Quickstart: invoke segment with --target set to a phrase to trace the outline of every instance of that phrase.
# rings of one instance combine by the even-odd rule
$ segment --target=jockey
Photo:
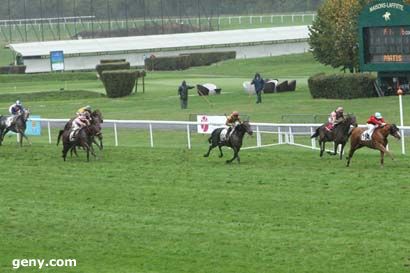
[[[76,113],[78,117],[79,116],[82,115],[88,117],[88,119],[91,115],[92,111],[92,109],[90,105],[86,105],[88,106],[82,107],[79,109],[78,109]]]
[[[226,140],[229,140],[230,135],[234,132],[236,125],[240,124],[242,123],[239,116],[239,112],[237,111],[233,111],[227,118],[226,123],[225,123],[228,127],[227,135],[226,136]]]
[[[82,128],[86,126],[90,125],[90,122],[85,114],[80,114],[73,120],[71,129],[70,138],[74,138],[75,134]]]
[[[365,136],[367,140],[370,140],[373,133],[375,129],[381,126],[384,126],[386,123],[380,112],[376,112],[375,114],[370,116],[371,117],[367,120],[367,124],[368,130],[364,133],[366,133]]]
[[[331,130],[333,130],[336,125],[340,123],[340,122],[344,120],[344,111],[343,107],[340,106],[335,109],[335,110],[330,113],[328,120],[329,123],[327,128]]]
[[[7,118],[6,122],[7,126],[10,126],[16,118],[19,115],[24,112],[25,109],[24,108],[20,100],[17,100],[16,102],[9,107],[9,112],[11,115],[11,116]]]

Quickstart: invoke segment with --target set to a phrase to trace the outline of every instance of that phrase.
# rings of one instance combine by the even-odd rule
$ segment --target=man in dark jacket
[[[180,96],[181,108],[181,109],[185,109],[187,108],[188,96],[188,89],[190,89],[194,88],[193,86],[189,86],[187,85],[185,80],[183,80],[181,85],[179,86],[178,91],[178,95]]]
[[[254,85],[257,97],[257,99],[256,103],[262,103],[261,96],[261,95],[264,85],[265,82],[264,81],[261,77],[259,73],[256,73],[253,80],[252,80],[251,84]]]

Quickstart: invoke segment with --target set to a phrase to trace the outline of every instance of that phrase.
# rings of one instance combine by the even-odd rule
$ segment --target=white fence
[[[242,149],[248,149],[265,147],[270,146],[286,144],[309,148],[312,149],[318,149],[315,139],[310,139],[316,128],[322,124],[295,124],[289,123],[285,124],[279,123],[252,123],[252,128],[256,137],[256,146],[245,147]],[[186,132],[187,147],[191,150],[191,133],[197,131],[197,126],[208,124],[208,126],[211,123],[184,121],[164,121],[142,120],[104,120],[103,127],[105,130],[112,129],[114,133],[115,146],[119,146],[119,128],[138,129],[144,129],[149,131],[149,143],[150,147],[155,147],[154,138],[154,126],[159,129],[182,130]],[[32,120],[41,122],[43,128],[47,128],[48,136],[48,140],[51,145],[52,142],[51,128],[63,128],[68,119],[32,119]],[[410,134],[410,126],[400,127],[402,138],[401,144],[402,154],[405,154],[405,136]],[[273,134],[277,136],[277,143],[262,144],[262,134]],[[294,138],[298,136],[305,136],[310,141],[309,145],[297,143]],[[222,126],[222,124],[211,124],[214,125]],[[366,125],[359,125],[360,127],[364,127]]]

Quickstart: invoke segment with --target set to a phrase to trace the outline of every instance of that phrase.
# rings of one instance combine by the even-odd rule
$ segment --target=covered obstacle
[[[219,95],[221,92],[221,88],[218,87],[214,84],[210,83],[207,83],[203,84],[197,84],[197,89],[199,97],[200,96],[217,95]]]

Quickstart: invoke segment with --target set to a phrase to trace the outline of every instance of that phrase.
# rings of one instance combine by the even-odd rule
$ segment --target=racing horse
[[[9,127],[6,122],[7,120],[10,116],[1,116],[0,119],[0,146],[4,140],[4,136],[10,131],[14,132],[18,134],[19,134],[19,141],[20,147],[22,147],[23,137],[28,141],[31,146],[31,142],[25,134],[26,127],[26,123],[29,117],[30,113],[29,109],[26,109],[20,113],[14,120]]]
[[[388,143],[387,136],[391,135],[400,141],[401,137],[398,127],[394,124],[387,124],[383,126],[375,129],[372,135],[372,140],[363,140],[362,135],[366,128],[353,128],[351,135],[351,147],[347,159],[347,167],[349,167],[351,159],[355,151],[363,147],[367,147],[373,149],[379,150],[381,158],[380,163],[382,168],[384,165],[384,153],[388,154],[393,160],[393,155],[388,151],[386,147]]]
[[[100,130],[97,125],[93,124],[84,127],[79,130],[72,140],[70,136],[71,132],[72,131],[68,130],[64,131],[61,136],[63,144],[62,157],[65,162],[68,151],[75,149],[76,146],[83,148],[86,152],[87,157],[87,161],[89,161],[90,152],[95,158],[96,156],[92,147],[93,138]]]
[[[223,153],[221,147],[226,146],[232,148],[234,152],[234,155],[232,159],[226,161],[226,163],[231,163],[235,158],[240,163],[239,151],[240,151],[245,133],[252,135],[253,133],[249,121],[245,121],[235,126],[234,130],[231,134],[228,140],[221,142],[221,134],[223,130],[226,130],[226,128],[218,128],[214,130],[208,140],[209,144],[210,143],[208,151],[203,157],[208,157],[212,149],[218,146],[220,153],[219,158],[223,157]]]
[[[102,114],[100,110],[97,109],[91,113],[91,120],[90,125],[95,125],[95,134],[92,138],[92,142],[96,144],[101,151],[103,148],[103,138],[101,130],[101,125],[103,122],[103,118]],[[64,129],[60,130],[57,139],[57,143],[56,145],[58,146],[64,132],[68,131],[69,132],[71,131],[72,123],[72,121],[76,118],[72,118],[65,124]],[[99,141],[99,143],[96,142],[95,137],[97,137]],[[74,154],[75,152],[75,146],[74,148]]]
[[[320,157],[322,157],[325,150],[325,143],[332,141],[334,142],[334,153],[327,152],[332,155],[336,155],[339,144],[341,144],[340,156],[340,160],[342,159],[343,151],[346,144],[350,135],[349,132],[351,126],[357,127],[356,117],[354,115],[348,114],[339,124],[335,125],[334,130],[330,131],[326,128],[326,124],[323,125],[317,128],[315,132],[310,138],[314,138],[318,137],[319,144],[320,148]]]

